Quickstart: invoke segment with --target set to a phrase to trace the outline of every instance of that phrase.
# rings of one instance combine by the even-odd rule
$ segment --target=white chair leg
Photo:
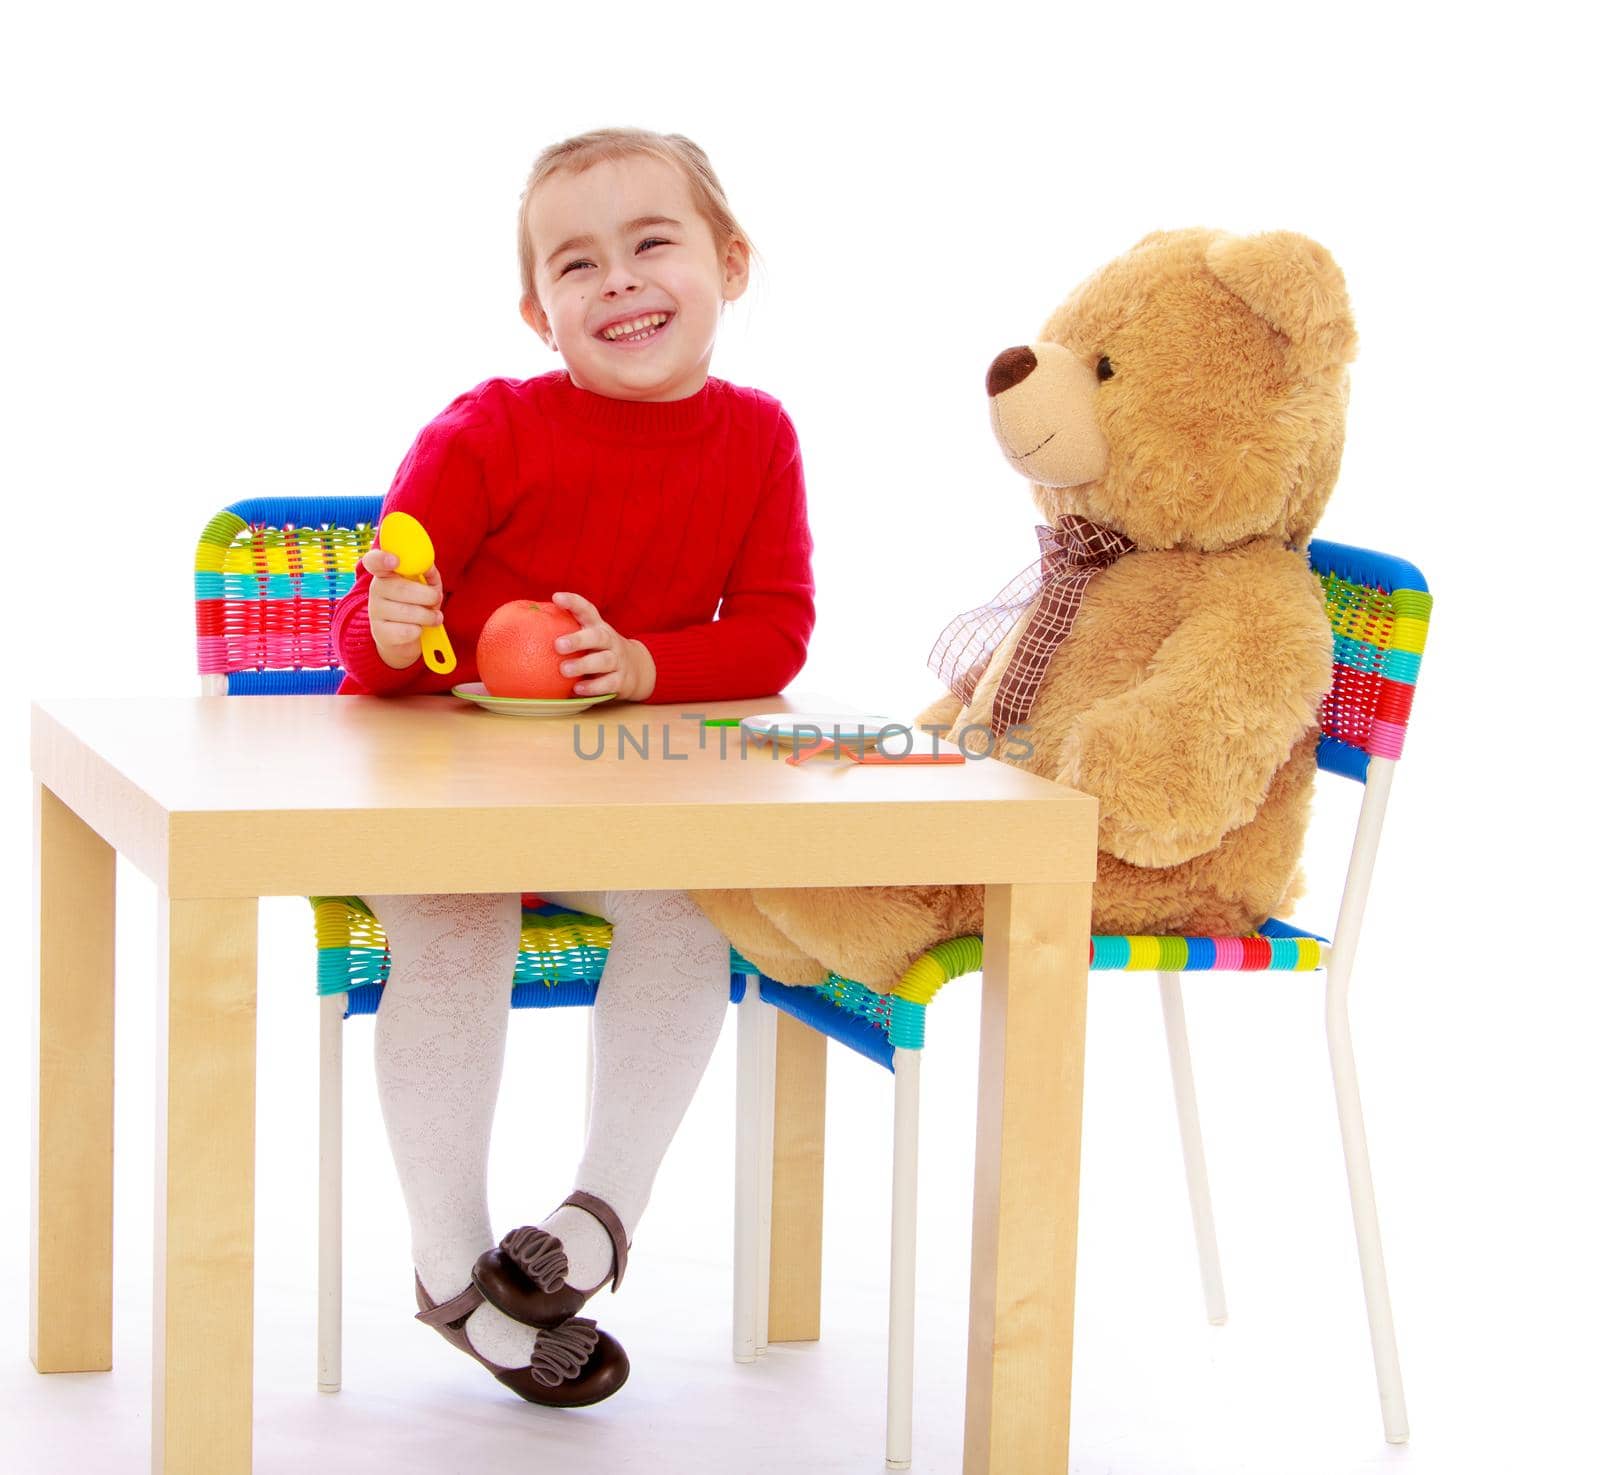
[[[916,1225],[918,1170],[921,1050],[898,1048],[894,1056],[895,1095],[890,1278],[890,1306],[886,1467],[905,1470],[911,1464],[911,1452],[916,1262]]]
[[[738,1048],[735,1147],[735,1208],[733,1358],[738,1363],[754,1362],[763,1333],[761,1302],[761,1226],[764,1219],[770,1229],[770,1198],[764,1215],[761,1204],[762,1162],[761,1140],[763,1119],[770,1120],[770,1105],[764,1110],[762,1101],[772,1095],[771,1076],[763,1077],[762,1014],[771,1010],[759,997],[759,978],[751,974],[746,980],[746,993],[737,1011]],[[771,1138],[767,1137],[767,1178],[769,1197]]]
[[[585,1072],[583,1094],[583,1133],[586,1144],[591,1115],[594,1074],[594,1060],[593,1015],[592,1008],[586,1012],[584,1023],[585,1047]]]
[[[1185,1167],[1208,1320],[1215,1325],[1224,1324],[1227,1316],[1219,1254],[1198,1113],[1196,1095],[1181,992],[1181,974],[1163,971],[1158,977]]]
[[[774,1152],[777,1027],[777,1010],[763,1002],[757,1011],[757,1043],[759,1054],[759,1118],[757,1145],[758,1157],[756,1247],[757,1262],[755,1352],[758,1357],[766,1356],[768,1349],[770,1301]],[[760,985],[758,977],[747,981],[747,988]]]
[[[318,1389],[323,1392],[338,1392],[342,1382],[342,1036],[345,994],[326,995],[320,1000],[319,1085],[319,1243],[318,1266]]]
[[[1397,1445],[1408,1441],[1409,1429],[1391,1304],[1381,1243],[1369,1153],[1360,1102],[1344,986],[1347,982],[1348,964],[1337,979],[1338,950],[1329,962],[1328,1038],[1337,1107],[1344,1148],[1358,1250],[1386,1440]]]
[[[1409,1433],[1392,1311],[1379,1230],[1369,1155],[1359,1095],[1348,1014],[1349,985],[1383,819],[1395,769],[1395,760],[1374,756],[1370,759],[1361,811],[1332,949],[1323,956],[1327,982],[1326,1020],[1331,1063],[1385,1434],[1389,1443],[1406,1443]]]

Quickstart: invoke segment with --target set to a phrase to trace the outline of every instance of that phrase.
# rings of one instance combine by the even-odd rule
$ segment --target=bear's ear
[[[1246,237],[1221,236],[1206,249],[1206,265],[1222,285],[1289,341],[1291,367],[1306,375],[1353,361],[1357,339],[1342,272],[1324,247],[1304,235],[1280,230]]]

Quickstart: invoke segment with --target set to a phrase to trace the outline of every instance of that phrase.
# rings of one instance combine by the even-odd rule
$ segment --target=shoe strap
[[[614,1260],[614,1271],[610,1278],[613,1294],[619,1288],[627,1260],[629,1245],[624,1228],[619,1217],[609,1204],[595,1195],[582,1190],[574,1190],[563,1202],[563,1206],[572,1205],[587,1212],[600,1222],[611,1240]]]
[[[416,1313],[416,1319],[427,1325],[438,1328],[446,1326],[469,1315],[485,1302],[475,1283],[470,1282],[464,1290],[445,1302],[430,1306]],[[427,1297],[418,1278],[418,1289],[422,1297]]]

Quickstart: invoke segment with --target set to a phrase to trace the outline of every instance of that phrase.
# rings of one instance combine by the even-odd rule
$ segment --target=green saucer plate
[[[541,699],[497,697],[488,693],[483,682],[462,683],[451,689],[456,696],[497,714],[524,717],[557,717],[579,712],[598,703],[613,699],[616,693],[558,699]]]

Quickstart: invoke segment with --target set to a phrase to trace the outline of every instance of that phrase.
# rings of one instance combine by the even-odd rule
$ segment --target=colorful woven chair
[[[212,518],[197,545],[195,568],[196,632],[204,695],[334,693],[343,677],[330,635],[334,604],[352,587],[359,559],[371,547],[382,504],[381,497],[248,498]],[[352,1015],[376,1013],[390,963],[382,927],[358,897],[311,897],[318,947],[317,983],[321,1012],[318,1383],[324,1391],[337,1391],[341,1381],[342,1179],[342,1021]],[[609,922],[523,895],[522,938],[510,999],[511,1008],[591,1006],[598,992],[611,935]],[[730,947],[730,1000],[741,1001],[754,968]]]
[[[1399,560],[1319,540],[1310,546],[1311,564],[1322,579],[1335,636],[1335,682],[1323,705],[1319,767],[1367,785],[1333,950],[1325,940],[1275,920],[1244,938],[1094,937],[1091,970],[1156,972],[1160,985],[1208,1313],[1220,1323],[1225,1313],[1179,985],[1183,971],[1326,971],[1329,1039],[1386,1430],[1392,1442],[1406,1438],[1405,1414],[1348,1028],[1348,981],[1388,791],[1404,735],[1432,600],[1418,570]],[[792,988],[766,977],[730,948],[730,999],[738,1005],[739,1103],[736,1135],[734,1357],[749,1362],[766,1351],[769,1290],[776,1014],[782,1012],[892,1072],[895,1082],[887,1465],[909,1465],[919,1078],[927,1006],[946,982],[981,969],[982,939],[964,936],[930,948],[887,996],[835,975],[816,988]],[[196,612],[203,689],[209,693],[333,692],[342,678],[330,640],[331,608],[350,586],[382,505],[377,496],[251,500],[219,513],[203,534],[196,557]],[[319,1387],[338,1388],[340,1299],[341,1023],[346,1016],[376,1011],[389,960],[381,928],[357,897],[312,897],[318,936],[318,992],[322,996],[321,1187],[319,1282]],[[523,940],[510,1001],[514,1008],[593,1004],[610,939],[609,923],[523,896]]]
[[[1320,712],[1319,769],[1364,783],[1365,790],[1333,942],[1273,919],[1245,938],[1093,936],[1090,971],[1157,973],[1208,1318],[1220,1325],[1226,1312],[1180,987],[1183,972],[1326,972],[1326,1014],[1330,1052],[1386,1439],[1402,1444],[1408,1428],[1348,1020],[1348,988],[1382,822],[1409,715],[1433,601],[1421,572],[1401,559],[1318,539],[1308,547],[1310,564],[1321,580],[1334,639],[1334,679]],[[895,1109],[891,1273],[890,1466],[902,1468],[909,1458],[911,1358],[919,1064],[927,1007],[947,981],[982,969],[982,938],[964,937],[941,943],[915,962],[890,995],[880,995],[835,974],[819,988],[791,988],[763,976],[740,1016],[763,1001],[822,1031],[895,1073]],[[753,1056],[747,1089],[755,1105],[741,1103],[740,1120],[750,1119],[773,1089],[759,1024],[740,1034],[741,1052]],[[770,1162],[745,1181],[770,1183]],[[735,1262],[752,1266],[760,1250],[746,1249]]]

